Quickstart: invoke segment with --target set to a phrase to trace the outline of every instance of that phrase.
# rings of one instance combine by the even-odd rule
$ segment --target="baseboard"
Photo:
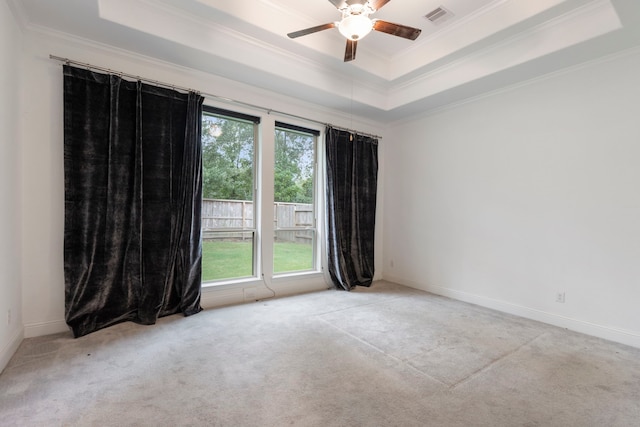
[[[18,330],[9,340],[7,344],[0,351],[0,373],[2,372],[9,362],[17,350],[20,344],[24,338],[23,330]]]
[[[53,321],[30,323],[24,325],[24,337],[29,338],[65,332],[69,332],[70,330],[68,326],[64,320],[56,320],[58,321]]]
[[[386,280],[416,289],[422,290],[461,301],[470,303],[502,312],[545,323],[570,330],[630,346],[640,348],[640,334],[637,332],[613,328],[563,316],[556,314],[478,295],[448,288],[416,282],[387,275]]]
[[[203,287],[201,297],[201,306],[206,309],[229,305],[237,304],[275,297],[278,297],[327,289],[326,283],[323,276],[319,274],[312,278],[301,276],[280,277],[268,288],[260,281],[248,282],[244,284],[239,283],[231,285]],[[24,337],[29,338],[65,332],[69,332],[69,328],[64,320],[32,323],[24,325]]]

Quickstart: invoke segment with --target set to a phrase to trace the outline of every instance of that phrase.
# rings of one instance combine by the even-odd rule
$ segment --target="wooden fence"
[[[232,232],[220,232],[220,229],[229,228],[237,229],[254,227],[254,207],[251,201],[208,199],[203,199],[202,210],[202,219],[203,239],[207,240],[222,239],[240,239],[251,238],[250,233]],[[282,203],[275,202],[273,212],[274,228],[312,227],[314,223],[313,208],[311,204]],[[313,230],[278,230],[275,237],[277,241],[286,241],[312,244]]]
[[[276,202],[274,205],[274,229],[293,227],[313,227],[314,223],[312,204],[300,204]],[[306,243],[311,244],[313,239],[313,230],[284,230],[282,231],[276,231],[275,241],[287,241],[299,243]]]

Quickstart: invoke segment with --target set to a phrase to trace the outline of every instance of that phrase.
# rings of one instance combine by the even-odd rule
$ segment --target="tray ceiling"
[[[640,2],[631,0],[391,0],[372,17],[421,29],[422,33],[415,42],[375,31],[359,41],[356,60],[343,63],[345,40],[335,28],[294,39],[285,36],[290,32],[339,20],[340,14],[330,1],[316,0],[10,0],[26,28],[67,34],[105,44],[303,99],[325,107],[345,111],[378,121],[389,122],[626,49],[640,44]],[[438,7],[449,12],[441,22],[433,23],[424,16]]]

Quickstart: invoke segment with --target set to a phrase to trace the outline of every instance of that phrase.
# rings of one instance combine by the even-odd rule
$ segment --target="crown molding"
[[[622,24],[610,0],[596,0],[588,4],[483,49],[477,51],[418,76],[410,80],[396,84],[390,90],[389,109],[397,108],[415,101],[502,71],[537,59],[622,28]]]

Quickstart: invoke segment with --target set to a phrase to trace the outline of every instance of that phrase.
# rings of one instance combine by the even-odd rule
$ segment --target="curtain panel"
[[[327,217],[328,269],[331,278],[337,289],[350,290],[357,286],[371,286],[374,274],[374,248],[378,158],[376,139],[328,127],[326,131]]]
[[[98,73],[64,65],[64,152],[65,214],[64,244],[65,320],[77,337],[123,321],[132,321],[142,324],[154,324],[159,317],[177,313],[191,315],[200,311],[201,267],[201,153],[200,126],[203,98],[195,93],[184,94],[168,89],[125,80],[117,76]]]

